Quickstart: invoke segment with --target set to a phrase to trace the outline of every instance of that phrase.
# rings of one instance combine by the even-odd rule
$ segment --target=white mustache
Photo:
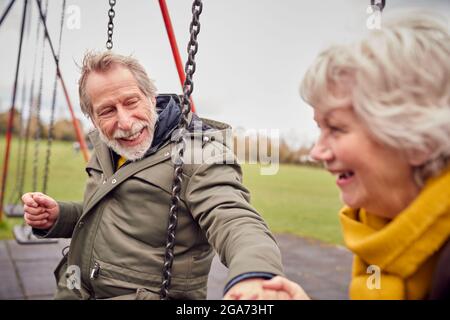
[[[116,139],[131,137],[139,132],[147,126],[147,124],[142,122],[137,122],[139,123],[134,123],[132,129],[127,131],[121,130],[122,129],[117,129],[114,133],[113,138]]]

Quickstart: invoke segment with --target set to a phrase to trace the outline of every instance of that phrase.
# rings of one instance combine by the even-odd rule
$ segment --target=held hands
[[[264,281],[263,286],[264,290],[274,290],[278,292],[282,292],[289,296],[289,300],[310,300],[309,296],[305,292],[298,284],[285,278],[280,276],[277,276],[269,280]]]
[[[42,193],[38,192],[30,192],[22,195],[22,201],[24,205],[24,218],[26,223],[33,228],[46,230],[52,227],[57,219],[59,215],[59,206],[55,200],[48,196]]]
[[[259,278],[253,278],[240,281],[231,288],[224,297],[225,300],[280,300],[305,299],[309,300],[309,298],[300,286],[284,278],[278,276],[270,280],[267,280]]]

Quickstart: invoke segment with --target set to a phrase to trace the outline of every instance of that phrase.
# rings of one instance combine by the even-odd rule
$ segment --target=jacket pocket
[[[138,272],[124,267],[110,264],[96,259],[96,264],[97,268],[91,273],[91,283],[98,299],[131,300],[137,299],[140,300],[159,299],[159,295],[156,293],[160,284],[160,280],[161,276]]]
[[[136,291],[135,301],[136,300],[160,300],[160,298],[159,293],[149,290],[145,288],[138,288]]]

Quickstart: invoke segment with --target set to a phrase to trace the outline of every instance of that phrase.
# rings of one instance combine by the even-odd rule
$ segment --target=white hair
[[[383,28],[373,31],[364,39],[354,44],[334,46],[321,53],[307,72],[302,82],[300,91],[304,100],[315,108],[325,111],[332,108],[352,106],[356,114],[364,123],[374,138],[383,143],[403,151],[412,157],[422,154],[425,159],[423,163],[414,167],[416,179],[421,186],[427,178],[438,174],[450,164],[450,34],[446,20],[434,14],[419,12],[403,13],[387,19],[383,16]]]
[[[155,97],[157,90],[152,80],[148,76],[143,66],[134,57],[116,54],[110,51],[102,52],[89,51],[84,56],[81,68],[81,75],[79,81],[79,93],[81,109],[83,113],[89,117],[92,116],[93,109],[91,99],[87,93],[86,87],[87,79],[91,72],[97,72],[101,73],[109,70],[115,66],[120,65],[127,68],[131,72],[135,79],[139,88],[147,98],[151,99]]]

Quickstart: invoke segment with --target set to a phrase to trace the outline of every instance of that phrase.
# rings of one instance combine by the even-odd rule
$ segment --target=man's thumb
[[[38,204],[42,206],[50,209],[51,208],[55,207],[56,204],[55,201],[49,198],[44,196],[39,195],[32,198],[38,203]]]

